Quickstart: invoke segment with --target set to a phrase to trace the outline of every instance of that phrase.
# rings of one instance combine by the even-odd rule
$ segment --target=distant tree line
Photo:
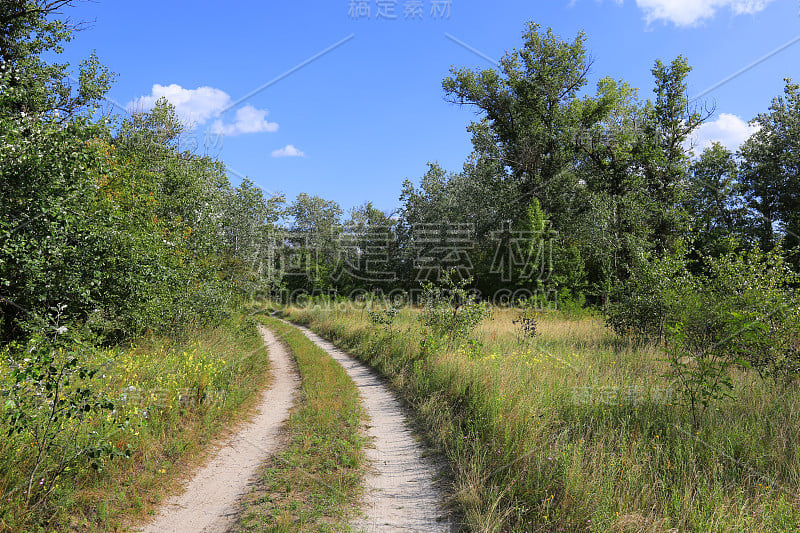
[[[405,181],[398,213],[382,213],[369,203],[354,210],[348,220],[340,220],[341,209],[334,203],[303,195],[289,208],[296,222],[288,229],[307,235],[316,255],[301,264],[313,274],[282,279],[289,288],[338,291],[409,288],[452,267],[475,276],[475,288],[485,295],[544,292],[560,301],[577,300],[608,309],[631,294],[656,259],[673,256],[698,258],[758,248],[766,252],[779,248],[796,270],[800,264],[798,253],[799,216],[800,92],[797,85],[786,79],[785,94],[775,99],[768,111],[752,119],[761,128],[734,154],[716,142],[693,159],[688,148],[692,133],[711,113],[687,99],[688,62],[682,56],[667,64],[657,60],[652,68],[654,98],[644,100],[624,80],[600,79],[594,97],[583,94],[590,66],[582,34],[569,42],[530,23],[523,38],[523,48],[508,53],[494,70],[453,69],[442,85],[449,102],[475,107],[482,118],[471,124],[473,151],[460,172],[449,172],[432,163],[418,185]],[[330,276],[338,267],[350,265],[349,275]],[[351,249],[335,246],[355,241]]]

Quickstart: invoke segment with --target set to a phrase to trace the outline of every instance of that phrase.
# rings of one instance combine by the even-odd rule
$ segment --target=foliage
[[[496,139],[503,163],[511,169],[511,179],[520,184],[516,194],[529,200],[535,191],[540,199],[547,198],[542,207],[549,212],[555,211],[567,185],[573,177],[562,173],[572,159],[570,130],[577,120],[571,105],[585,82],[590,63],[586,57],[585,36],[581,33],[571,42],[565,42],[550,29],[542,30],[537,24],[529,23],[523,36],[523,47],[507,53],[500,61],[498,69],[477,71],[452,68],[450,76],[443,81],[443,87],[449,100],[455,103],[473,105],[486,115],[488,125]],[[582,120],[591,120],[586,115]]]
[[[335,269],[337,261],[337,252],[336,245],[341,227],[342,209],[337,203],[304,193],[300,193],[292,204],[286,208],[286,214],[293,218],[286,236],[288,243],[282,250],[289,259],[285,274],[286,288],[290,290],[301,290],[311,294],[318,291],[327,291],[334,288]]]
[[[87,324],[108,343],[132,337],[148,330],[173,332],[191,322],[210,323],[219,320],[232,301],[276,282],[272,270],[259,267],[267,233],[277,219],[282,198],[265,201],[261,191],[245,180],[239,188],[232,189],[221,165],[207,158],[179,152],[174,145],[181,128],[170,105],[161,100],[151,112],[132,115],[112,138],[104,125],[77,118],[57,127],[31,117],[18,117],[0,121],[0,142],[9,147],[0,154],[0,203],[7,216],[0,224],[0,287],[2,314],[2,340],[21,339],[36,332],[37,320],[62,303],[70,320]]]
[[[679,56],[667,66],[657,59],[652,71],[656,84],[654,91],[656,98],[648,114],[637,155],[644,172],[644,179],[648,191],[653,197],[653,203],[656,208],[651,215],[650,223],[654,230],[656,251],[660,253],[673,253],[681,244],[680,239],[686,223],[686,214],[679,206],[685,195],[685,184],[689,169],[689,157],[683,145],[690,135],[710,114],[703,117],[697,110],[689,108],[687,78],[692,69],[684,57]]]
[[[130,449],[118,449],[110,440],[113,434],[127,431],[129,421],[118,413],[112,400],[98,389],[96,376],[100,370],[85,363],[87,351],[94,349],[67,332],[73,326],[56,322],[53,326],[52,338],[34,337],[19,351],[13,350],[7,353],[7,376],[3,376],[2,383],[7,385],[5,405],[0,413],[3,426],[8,429],[5,437],[20,445],[31,445],[34,453],[26,465],[27,473],[24,487],[16,487],[24,496],[24,513],[31,513],[45,503],[66,471],[89,464],[93,470],[101,470],[105,459],[121,455],[130,456]]]
[[[699,158],[692,163],[689,185],[685,202],[685,206],[691,218],[690,238],[692,242],[692,248],[703,254],[719,255],[734,250],[730,249],[749,240],[746,210],[741,195],[743,186],[739,181],[739,170],[733,155],[720,144],[715,142],[703,151]]]
[[[733,382],[729,371],[732,366],[737,364],[741,365],[745,361],[732,359],[727,354],[725,340],[720,337],[724,326],[707,313],[703,306],[707,303],[703,297],[691,293],[680,302],[686,306],[682,311],[686,322],[680,321],[667,327],[668,338],[666,348],[667,360],[670,366],[670,371],[666,376],[673,382],[673,388],[679,393],[678,403],[689,406],[694,427],[699,428],[702,414],[712,401],[732,396]]]
[[[798,274],[794,273],[779,249],[764,253],[757,249],[742,253],[730,253],[720,257],[707,259],[708,277],[705,290],[708,295],[704,303],[708,314],[718,316],[725,326],[721,342],[725,342],[729,358],[736,361],[743,360],[763,377],[769,377],[780,383],[787,384],[800,377],[800,296],[797,291]]]
[[[629,278],[620,289],[614,301],[607,310],[606,319],[607,325],[621,336],[641,341],[654,340],[658,341],[663,338],[665,325],[674,309],[681,306],[672,297],[681,288],[690,293],[695,289],[695,285],[687,282],[686,261],[680,253],[673,256],[637,260]]]
[[[771,377],[785,385],[800,376],[798,297],[793,285],[798,281],[779,249],[766,253],[755,249],[747,252],[731,252],[718,256],[703,256],[694,267],[681,258],[666,258],[642,264],[632,279],[637,285],[630,290],[630,295],[619,300],[608,315],[606,323],[622,336],[659,342],[664,340],[674,386],[691,407],[693,422],[698,425],[703,411],[710,403],[730,393],[732,367],[753,368],[763,377]]]
[[[377,310],[369,310],[368,315],[373,324],[379,326],[384,327],[387,331],[391,331],[392,327],[397,316],[403,306],[403,302],[391,302],[388,306]]]
[[[63,43],[71,41],[74,29],[67,21],[49,15],[58,13],[61,8],[72,4],[75,0],[6,0],[0,6],[0,108],[0,117],[35,117],[45,122],[59,124],[72,117],[88,114],[99,107],[101,99],[109,88],[112,77],[111,73],[101,65],[94,54],[82,62],[74,84],[68,77],[68,64],[48,63],[43,57],[57,55],[63,52]]]
[[[4,444],[0,488],[7,504],[0,508],[0,523],[16,522],[23,531],[31,524],[63,521],[68,498],[103,479],[90,473],[140,439],[122,430],[128,416],[163,433],[150,440],[167,444],[171,430],[187,426],[180,414],[188,411],[212,423],[215,415],[204,411],[216,403],[211,395],[213,386],[238,395],[235,376],[248,375],[246,362],[226,364],[188,352],[159,360],[164,365],[176,358],[183,361],[174,373],[165,372],[148,384],[140,371],[150,363],[145,356],[125,366],[137,369],[123,393],[103,380],[121,377],[99,360],[102,347],[136,340],[146,333],[179,335],[195,326],[215,326],[225,322],[233,306],[255,293],[279,283],[272,268],[261,268],[263,250],[281,212],[282,197],[269,200],[248,180],[233,188],[221,162],[180,149],[182,126],[173,107],[162,99],[151,109],[113,121],[99,113],[111,76],[93,55],[70,77],[69,65],[57,63],[64,44],[71,39],[73,27],[58,17],[58,8],[70,5],[70,1],[11,0],[0,5],[0,301],[0,352],[4,357],[0,387],[4,390],[3,426],[10,436]],[[133,406],[126,399],[162,386],[171,385],[164,407]],[[230,409],[240,404],[243,398],[230,398]],[[12,492],[23,476],[27,485]],[[43,519],[55,508],[59,515]]]
[[[439,283],[429,282],[422,282],[423,293],[421,300],[423,311],[421,319],[429,333],[428,340],[435,347],[443,347],[448,351],[454,347],[454,343],[458,343],[468,340],[470,335],[480,322],[490,316],[491,312],[486,302],[478,300],[467,288],[472,281],[471,277],[459,280],[454,279],[457,274],[456,270],[451,270],[444,272]]]
[[[773,99],[768,112],[757,115],[751,122],[760,128],[745,142],[740,151],[741,159],[741,178],[744,188],[744,198],[751,213],[752,223],[755,227],[762,249],[769,250],[782,238],[785,249],[792,253],[792,261],[796,271],[800,271],[800,254],[794,250],[800,243],[800,181],[797,177],[800,173],[800,106],[800,85],[786,78],[784,94]]]

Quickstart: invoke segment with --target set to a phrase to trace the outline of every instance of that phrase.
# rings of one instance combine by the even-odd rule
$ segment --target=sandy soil
[[[433,482],[437,470],[431,461],[423,457],[422,448],[414,437],[405,417],[403,408],[376,373],[306,328],[300,328],[311,340],[324,349],[344,367],[357,386],[370,420],[367,432],[374,440],[373,446],[366,449],[366,453],[372,464],[372,470],[366,479],[367,492],[363,508],[366,517],[352,524],[357,531],[380,532],[447,532],[458,531],[440,505],[440,495]]]
[[[271,364],[272,386],[263,392],[257,407],[258,413],[225,440],[209,462],[197,472],[185,485],[183,493],[166,501],[155,520],[139,531],[147,533],[169,533],[225,532],[232,524],[237,511],[236,501],[249,490],[255,480],[257,469],[277,448],[279,431],[293,403],[293,397],[299,386],[299,380],[292,359],[287,350],[267,328],[261,327],[260,331],[268,348]]]

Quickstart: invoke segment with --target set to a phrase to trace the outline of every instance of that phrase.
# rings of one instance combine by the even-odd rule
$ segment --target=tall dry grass
[[[424,334],[417,309],[405,309],[390,328],[374,326],[362,307],[349,305],[287,309],[290,318],[307,324],[359,356],[385,374],[413,406],[432,443],[446,454],[452,474],[453,496],[469,531],[800,531],[800,483],[800,392],[797,387],[782,388],[743,371],[736,375],[736,399],[719,402],[706,412],[699,432],[692,429],[688,412],[671,389],[660,347],[625,342],[606,329],[601,317],[566,318],[555,313],[541,314],[535,338],[524,338],[513,322],[518,311],[500,309],[474,333],[481,348],[465,347],[450,352],[425,355],[420,348]]]

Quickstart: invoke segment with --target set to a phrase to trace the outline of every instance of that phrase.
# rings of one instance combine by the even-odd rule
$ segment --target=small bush
[[[729,371],[732,366],[755,369],[762,378],[769,377],[786,384],[800,375],[800,324],[797,293],[792,287],[796,277],[777,250],[769,253],[754,250],[740,254],[732,253],[717,257],[703,258],[703,274],[683,273],[661,298],[670,302],[669,311],[664,318],[666,347],[673,385],[691,408],[693,423],[697,426],[703,410],[713,401],[732,394],[733,386]]]
[[[726,324],[721,336],[726,345],[729,359],[743,359],[763,377],[769,377],[779,382],[788,383],[800,376],[800,298],[794,286],[798,281],[798,276],[785,261],[779,248],[767,254],[756,249],[743,254],[729,254],[716,258],[709,258],[706,262],[709,270],[706,304],[707,312]]]
[[[673,256],[648,261],[643,259],[638,261],[629,278],[624,285],[615,301],[608,307],[606,323],[619,336],[641,341],[663,339],[665,323],[673,307],[671,296],[676,287],[680,288],[687,273],[686,261],[681,256]]]
[[[427,330],[426,342],[431,349],[444,348],[451,350],[455,343],[466,341],[477,325],[491,314],[489,307],[485,302],[480,302],[475,295],[466,289],[472,281],[471,277],[457,281],[453,279],[457,271],[453,269],[444,273],[439,284],[428,282],[422,283],[423,292],[422,301],[423,307],[422,320]]]
[[[390,303],[387,307],[376,310],[369,310],[368,314],[372,323],[377,326],[381,326],[388,332],[392,332],[392,327],[396,318],[403,306],[403,303],[399,301],[395,301]]]
[[[538,312],[533,308],[529,306],[525,306],[522,310],[519,316],[511,321],[516,326],[519,343],[522,345],[526,344],[537,335],[538,319]]]
[[[108,439],[109,435],[127,431],[128,419],[116,411],[113,401],[101,391],[96,378],[100,369],[87,364],[88,355],[93,348],[67,332],[69,327],[56,325],[53,336],[35,336],[20,350],[7,350],[4,373],[0,382],[8,388],[4,393],[5,401],[0,412],[0,420],[6,431],[5,438],[17,442],[17,459],[22,477],[12,492],[21,492],[22,514],[27,515],[46,503],[50,495],[66,472],[90,467],[95,470],[102,470],[106,459],[130,454],[130,448],[119,449]]]

